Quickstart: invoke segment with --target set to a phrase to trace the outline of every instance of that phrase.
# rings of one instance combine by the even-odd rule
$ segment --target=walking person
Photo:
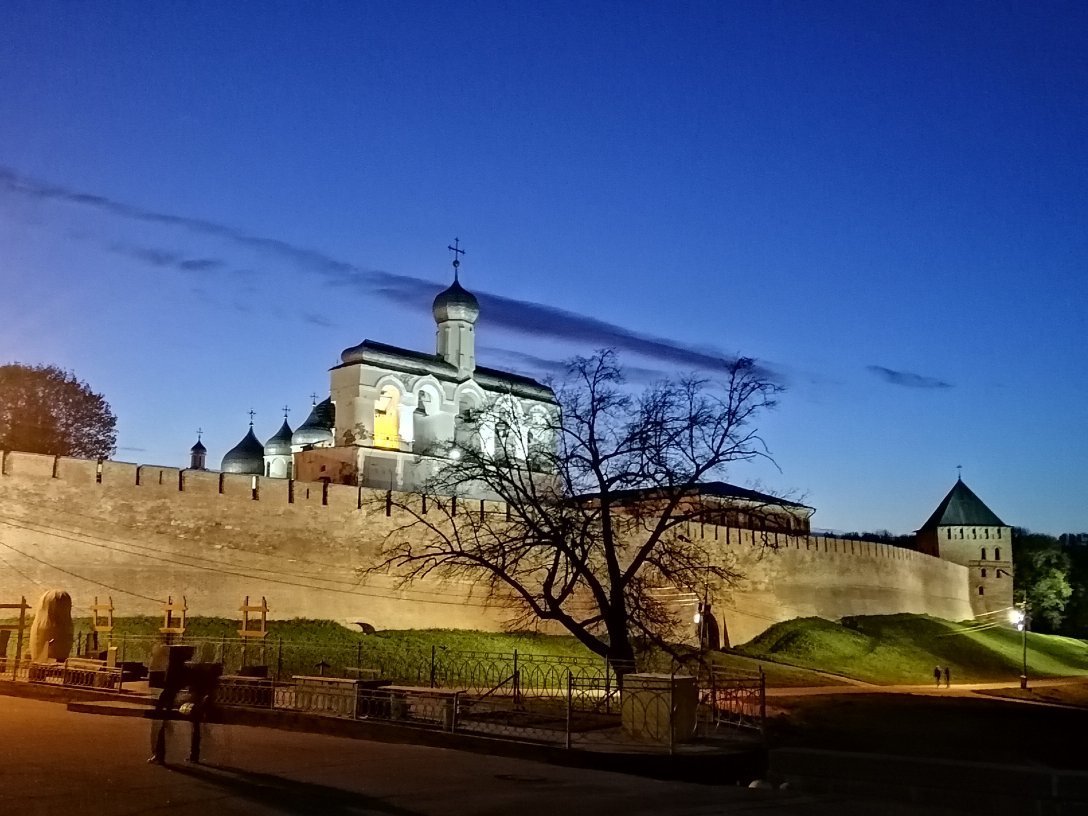
[[[936,666],[933,671],[933,675],[935,679],[936,686],[939,688],[941,684],[942,671],[940,666]]]
[[[188,761],[192,763],[199,763],[203,725],[207,719],[209,711],[214,701],[214,696],[222,670],[222,664],[200,663],[198,664],[189,664],[189,692],[190,700],[180,707],[181,714],[189,719],[191,726],[190,749]]]
[[[167,734],[170,721],[177,718],[176,706],[178,696],[186,686],[188,678],[185,661],[192,657],[194,649],[190,646],[176,646],[168,645],[157,649],[152,659],[153,665],[162,672],[162,688],[151,716],[153,720],[151,732],[152,736],[152,753],[148,760],[149,763],[165,764]]]
[[[944,669],[944,673],[945,687],[950,689],[950,668],[946,666]]]

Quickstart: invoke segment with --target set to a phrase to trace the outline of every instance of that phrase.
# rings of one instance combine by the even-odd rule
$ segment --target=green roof
[[[960,479],[956,483],[926,522],[920,529],[925,530],[946,526],[1006,526]]]

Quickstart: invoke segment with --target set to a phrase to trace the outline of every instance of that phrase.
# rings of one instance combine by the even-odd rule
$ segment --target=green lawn
[[[985,629],[970,622],[958,623],[927,616],[902,614],[845,618],[839,623],[817,618],[797,619],[778,624],[736,650],[740,654],[795,666],[830,672],[878,684],[929,683],[935,665],[951,667],[952,682],[982,682],[1014,679],[1020,675],[1022,655],[1021,633],[1004,626]],[[1088,644],[1081,640],[1028,633],[1028,659],[1030,675],[1052,677],[1088,674]]]

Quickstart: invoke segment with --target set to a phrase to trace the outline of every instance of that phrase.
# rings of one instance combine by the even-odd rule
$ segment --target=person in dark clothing
[[[222,664],[201,663],[189,665],[189,692],[190,700],[182,705],[180,711],[191,723],[191,738],[188,762],[199,763],[203,724],[206,720],[214,699],[214,695],[222,672]]]
[[[935,666],[933,673],[935,680],[936,685],[939,689],[941,683],[942,671],[940,666]]]
[[[944,669],[944,675],[945,687],[948,688],[950,687],[950,668],[946,666]]]
[[[152,753],[148,760],[149,763],[163,764],[165,760],[167,731],[169,721],[177,718],[176,706],[178,696],[187,685],[188,675],[186,661],[192,657],[194,650],[192,646],[167,646],[161,648],[158,654],[153,655],[153,664],[165,663],[165,667],[160,665],[162,687],[151,716],[153,720],[152,729]]]

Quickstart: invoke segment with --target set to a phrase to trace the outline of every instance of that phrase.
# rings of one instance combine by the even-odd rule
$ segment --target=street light
[[[1028,612],[1028,604],[1026,600],[1020,603],[1018,608],[1013,608],[1009,613],[1009,620],[1022,634],[1022,644],[1023,654],[1022,673],[1020,679],[1020,685],[1021,689],[1028,689],[1027,662],[1027,629],[1029,621]]]

